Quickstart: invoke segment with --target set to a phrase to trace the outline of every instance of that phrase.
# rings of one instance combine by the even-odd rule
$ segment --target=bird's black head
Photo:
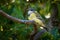
[[[29,8],[28,11],[35,11],[35,9],[33,8]]]

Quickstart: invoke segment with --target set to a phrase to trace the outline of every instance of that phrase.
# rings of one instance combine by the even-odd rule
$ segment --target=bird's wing
[[[43,27],[45,27],[44,23],[39,19],[35,18],[34,21],[38,24]]]
[[[41,15],[36,11],[35,10],[36,16],[36,17],[45,23],[45,21]]]
[[[35,10],[36,17],[41,20],[43,20],[43,19],[40,14],[36,11]]]

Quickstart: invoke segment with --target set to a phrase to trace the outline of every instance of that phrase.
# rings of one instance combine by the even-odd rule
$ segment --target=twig
[[[38,40],[38,38],[42,36],[45,32],[48,32],[44,29],[43,29],[37,33],[34,37],[33,40]]]
[[[9,19],[10,20],[20,23],[24,23],[24,24],[26,23],[29,24],[27,23],[32,24],[35,22],[32,20],[22,20],[11,16],[1,10],[0,11],[0,15],[2,15],[4,17]]]

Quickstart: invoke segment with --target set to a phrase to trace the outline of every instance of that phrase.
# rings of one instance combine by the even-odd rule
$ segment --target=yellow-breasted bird
[[[36,24],[41,25],[39,26],[45,27],[44,23],[42,21],[42,16],[41,18],[40,14],[37,14],[39,13],[32,8],[29,8],[28,11],[28,19],[30,20],[34,20]]]

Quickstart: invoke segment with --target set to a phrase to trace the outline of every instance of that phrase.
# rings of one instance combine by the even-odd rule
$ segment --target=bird
[[[42,18],[38,12],[34,9],[33,8],[29,8],[28,11],[28,20],[33,20],[36,24],[42,26],[40,27],[45,27],[45,25],[42,20]]]

